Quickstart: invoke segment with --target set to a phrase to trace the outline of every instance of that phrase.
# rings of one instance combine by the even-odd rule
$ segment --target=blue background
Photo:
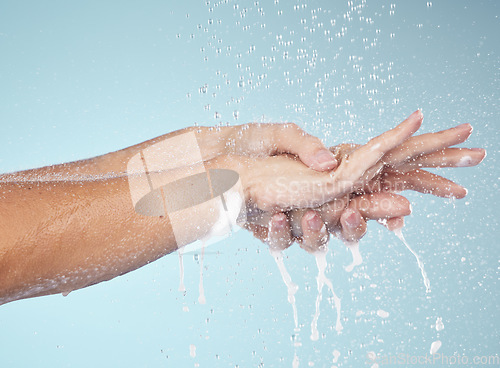
[[[239,124],[254,121],[295,121],[329,145],[350,141],[361,143],[393,126],[419,107],[425,115],[422,131],[437,131],[466,121],[476,128],[467,146],[488,148],[488,156],[479,167],[446,171],[446,175],[470,189],[468,198],[456,202],[413,193],[406,194],[413,204],[413,213],[407,220],[405,236],[424,261],[433,292],[427,297],[415,260],[394,235],[374,223],[360,245],[365,262],[350,275],[341,267],[350,263],[350,254],[338,240],[331,240],[328,273],[342,301],[343,332],[338,336],[333,328],[336,316],[325,288],[319,323],[320,339],[313,343],[309,338],[316,293],[316,262],[296,246],[286,251],[285,263],[299,288],[297,299],[302,347],[296,349],[302,366],[331,366],[334,348],[340,351],[339,367],[365,366],[366,353],[426,355],[433,340],[442,340],[441,354],[473,357],[500,354],[498,193],[499,103],[499,1],[284,1],[84,1],[0,1],[0,172],[7,172],[85,158],[113,151],[189,125]],[[204,264],[207,305],[198,305],[199,256],[193,253],[185,256],[187,295],[178,292],[179,270],[177,255],[172,254],[137,271],[63,297],[59,295],[14,302],[0,307],[0,366],[5,367],[137,367],[292,366],[293,316],[279,272],[265,246],[243,231],[207,249]],[[439,333],[431,326],[441,316],[446,327]],[[391,313],[386,320],[375,315],[378,308]],[[196,345],[196,357],[190,357],[190,344]]]

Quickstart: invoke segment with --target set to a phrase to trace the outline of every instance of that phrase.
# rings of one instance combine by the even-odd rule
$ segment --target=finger
[[[290,227],[286,215],[282,213],[279,213],[272,216],[269,225],[269,230],[267,240],[269,247],[273,250],[285,250],[292,244],[292,240]]]
[[[433,152],[461,143],[467,140],[472,132],[472,126],[469,124],[462,124],[456,127],[435,133],[429,133],[409,138],[408,140],[386,154],[383,159],[384,163],[395,166],[408,160],[415,156]]]
[[[320,207],[319,211],[322,219],[326,226],[328,233],[335,233],[339,230],[340,224],[340,218],[342,214],[349,204],[350,198],[349,194],[342,197],[326,203]]]
[[[311,254],[325,248],[329,238],[329,235],[323,222],[318,212],[313,210],[308,210],[303,217],[301,221],[303,235],[302,242],[299,243],[301,247]]]
[[[461,199],[467,195],[467,189],[443,177],[424,170],[414,170],[406,173],[399,173],[393,172],[384,174],[382,178],[382,185],[384,190],[395,191],[412,190],[423,193],[430,194],[440,197]]]
[[[374,138],[353,152],[348,159],[342,162],[339,168],[335,173],[334,178],[335,183],[332,187],[332,192],[342,194],[352,191],[352,186],[353,182],[361,178],[366,171],[377,163],[382,157],[386,153],[403,142],[414,133],[418,130],[422,122],[423,114],[418,110],[395,128],[384,133]]]
[[[367,230],[367,225],[365,220],[357,209],[348,207],[342,214],[340,218],[340,230],[339,237],[346,242],[356,242],[360,240],[365,234]]]
[[[348,207],[343,213],[340,218],[341,228],[340,237],[346,242],[355,242],[363,237],[367,230],[367,226],[366,222],[361,215],[356,209]]]
[[[400,229],[404,227],[404,217],[393,217],[395,218],[382,219],[378,221],[380,223],[388,229],[388,230],[393,231]]]
[[[245,223],[244,228],[251,232],[254,236],[255,237],[265,243],[266,243],[268,236],[268,232],[269,232],[267,227],[251,223]]]
[[[362,145],[358,144],[350,143],[341,143],[341,144],[329,148],[329,149],[334,155],[338,163],[339,163],[350,154]]]
[[[397,217],[393,218],[387,219],[386,226],[388,229],[388,230],[393,231],[400,229],[404,227],[404,218],[402,217]]]
[[[317,209],[324,224],[325,224],[327,232],[331,234],[336,232],[338,230],[339,226],[340,217],[343,212],[349,203],[349,194],[343,197],[326,203]],[[309,209],[303,209],[297,208],[288,212],[288,217],[292,235],[295,238],[303,238],[302,225],[302,219],[308,210]]]
[[[404,121],[394,128],[372,139],[366,144],[355,150],[349,159],[351,161],[363,159],[362,161],[365,167],[364,171],[378,162],[383,155],[394,148],[400,145],[420,128],[422,122],[423,116],[420,110],[417,110]]]
[[[324,145],[319,138],[313,136],[303,131],[296,123],[290,123],[280,124],[271,123],[267,124],[247,124],[226,129],[225,137],[225,141],[234,143],[225,147],[227,153],[232,153],[240,155],[273,155],[287,153],[298,156],[305,165],[315,170],[320,171],[332,170],[338,166],[334,156]]]
[[[479,148],[468,149],[466,148],[447,148],[435,152],[419,156],[398,167],[398,171],[408,171],[424,167],[429,167],[433,168],[438,167],[469,167],[477,165],[482,162],[486,155],[486,150]]]
[[[407,216],[411,214],[411,203],[404,197],[395,193],[385,192],[377,192],[379,193],[366,194],[353,198],[349,204],[349,208],[357,210],[363,218],[370,220],[389,219],[387,218]]]
[[[313,169],[319,171],[334,170],[337,166],[337,162],[334,155],[323,144],[320,139],[307,133],[297,125],[292,123],[285,124],[272,124],[272,135],[265,135],[267,144],[273,148],[274,153],[289,153],[298,156],[303,163]],[[262,134],[259,138],[262,139]]]

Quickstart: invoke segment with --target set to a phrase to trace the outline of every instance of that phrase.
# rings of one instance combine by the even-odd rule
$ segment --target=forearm
[[[130,188],[127,176],[90,181],[26,182],[12,183],[0,183],[0,239],[0,304],[13,300],[42,295],[67,292],[110,279],[136,269],[161,257],[192,241],[206,237],[211,228],[218,218],[210,203],[184,213],[177,214],[176,221],[183,226],[181,235],[174,234],[170,216],[142,216],[135,211],[130,194]],[[220,157],[206,163],[207,169],[236,168],[235,161]],[[179,244],[179,235],[183,243]]]
[[[4,196],[1,200],[0,279],[0,303],[27,297],[62,292],[67,292],[109,279],[137,268],[176,249],[168,218],[162,219],[137,215],[131,205],[126,177],[104,181],[92,182],[32,182],[16,184],[0,184]]]
[[[71,181],[103,179],[117,177],[122,177],[127,175],[127,165],[130,159],[138,153],[156,144],[174,137],[181,134],[190,133],[194,133],[203,160],[207,161],[225,153],[230,153],[234,147],[226,143],[232,141],[236,135],[242,141],[242,135],[236,133],[240,130],[246,131],[240,126],[234,127],[225,127],[218,129],[207,127],[190,127],[169,133],[120,150],[91,158],[72,162],[54,165],[12,173],[0,175],[0,182],[39,181]],[[164,158],[168,160],[169,156]],[[169,158],[174,160],[174,157]]]

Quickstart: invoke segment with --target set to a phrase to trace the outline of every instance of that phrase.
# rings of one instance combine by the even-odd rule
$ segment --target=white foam
[[[348,272],[352,272],[355,266],[361,265],[363,260],[359,250],[359,242],[345,242],[346,245],[350,251],[352,255],[353,259],[352,263],[349,265],[344,267],[344,269]]]
[[[471,156],[463,156],[458,162],[456,165],[456,167],[468,167],[472,165],[472,160]]]
[[[196,357],[196,346],[193,344],[191,344],[189,348],[190,350],[190,355],[192,358]]]
[[[442,344],[443,343],[439,340],[435,340],[437,341],[432,342],[430,349],[430,354],[432,355],[436,353],[441,348]]]
[[[275,260],[279,270],[282,278],[287,288],[288,294],[288,302],[292,305],[295,328],[298,329],[298,316],[295,299],[295,294],[298,290],[298,286],[292,281],[291,277],[287,271],[283,261],[283,253],[279,250],[274,250],[270,249],[271,254]]]
[[[438,331],[442,331],[444,328],[444,324],[442,320],[442,317],[438,317],[436,321],[435,329]]]
[[[296,306],[295,295],[299,287],[292,281],[291,277],[286,269],[283,259],[283,254],[281,250],[270,249],[270,253],[274,259],[277,265],[284,283],[287,288],[288,296],[288,302],[292,305],[294,322],[294,334],[292,337],[292,341],[294,349],[294,356],[292,364],[292,368],[298,368],[300,363],[299,358],[296,352],[296,348],[302,345],[300,341],[298,341],[298,335],[300,331],[298,324],[298,315]]]
[[[178,251],[179,256],[180,276],[179,286],[178,290],[181,292],[185,292],[186,291],[184,283],[184,276],[183,257],[183,248],[179,248]]]
[[[200,271],[199,290],[199,294],[198,301],[201,305],[206,303],[206,299],[204,290],[203,277],[203,264],[204,258],[205,242],[202,242],[201,252],[200,265]]]
[[[319,339],[319,333],[317,327],[317,323],[319,318],[320,312],[319,308],[322,297],[322,290],[325,283],[333,295],[334,302],[337,313],[337,317],[336,324],[335,328],[337,332],[341,332],[343,328],[340,320],[341,308],[341,302],[333,290],[333,286],[330,280],[326,277],[325,272],[327,266],[327,262],[326,257],[328,250],[324,251],[317,251],[314,255],[316,259],[316,263],[318,268],[317,285],[318,292],[316,300],[316,310],[313,319],[311,323],[311,340],[315,341]]]
[[[426,287],[426,293],[431,293],[430,282],[425,271],[424,266],[420,258],[414,250],[409,246],[404,237],[401,229],[397,229],[395,230],[394,231],[395,235],[403,242],[409,251],[413,254],[417,261],[418,266],[420,269],[425,287]]]
[[[338,359],[339,358],[341,354],[340,351],[339,351],[335,349],[333,352],[333,356],[332,363],[337,363]]]
[[[380,308],[377,312],[377,314],[380,318],[384,318],[384,319],[389,317],[389,312],[385,311],[381,309]]]

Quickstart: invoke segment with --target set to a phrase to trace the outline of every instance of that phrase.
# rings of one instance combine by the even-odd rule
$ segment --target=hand
[[[338,164],[333,153],[324,146],[320,139],[308,134],[294,123],[276,124],[268,124],[253,123],[237,126],[230,126],[217,128],[197,127],[187,129],[195,132],[203,159],[209,161],[221,156],[244,157],[251,159],[261,159],[272,156],[284,154],[290,154],[295,156],[306,166],[317,171],[330,171],[336,168]],[[177,134],[185,132],[185,130],[180,130]]]
[[[259,239],[268,244],[272,249],[283,250],[287,248],[296,240],[304,250],[312,253],[328,243],[330,233],[334,234],[344,240],[347,244],[358,241],[366,232],[368,220],[384,220],[385,226],[392,230],[403,227],[404,222],[403,217],[412,213],[409,201],[402,196],[392,193],[383,192],[357,196],[351,199],[349,195],[325,204],[317,209],[296,209],[283,213],[279,213],[272,215],[268,212],[262,213],[258,218],[254,218],[244,226],[249,230]]]
[[[389,193],[379,193],[383,191],[409,189],[444,197],[452,197],[462,198],[467,193],[464,188],[442,177],[416,168],[425,167],[460,167],[477,165],[485,156],[485,151],[480,149],[448,148],[449,146],[463,142],[469,137],[472,130],[469,124],[464,124],[441,132],[427,134],[410,138],[402,144],[386,153],[380,161],[365,173],[364,184],[362,180],[354,185],[357,193],[350,202],[348,197],[325,204],[315,211],[296,209],[287,213],[288,217],[281,213],[261,217],[258,223],[249,224],[248,228],[259,238],[269,243],[271,247],[284,249],[292,243],[294,238],[299,241],[302,247],[310,251],[316,250],[327,242],[329,233],[335,233],[347,241],[358,241],[366,231],[366,219],[384,219],[384,225],[391,230],[402,227],[404,223],[403,216],[410,214],[410,206],[404,197]],[[341,145],[331,150],[336,153],[337,161],[343,162],[361,146],[358,145]],[[382,208],[381,203],[385,203]]]
[[[251,205],[259,210],[275,212],[288,210],[294,208],[313,208],[360,189],[378,173],[374,168],[382,168],[385,155],[404,142],[420,127],[422,120],[421,112],[417,111],[396,127],[373,139],[365,145],[358,148],[342,161],[337,169],[333,172],[320,172],[311,170],[289,156],[283,155],[260,158],[246,157],[240,157],[239,167],[237,170],[240,174],[246,190],[246,196]],[[295,144],[300,146],[300,141]]]

